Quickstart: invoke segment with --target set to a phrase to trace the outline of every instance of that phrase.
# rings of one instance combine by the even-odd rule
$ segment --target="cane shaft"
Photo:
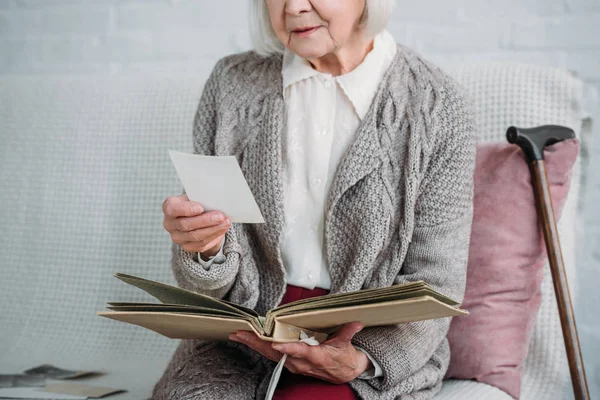
[[[539,217],[542,225],[554,286],[569,365],[573,388],[576,400],[590,400],[576,326],[559,239],[546,172],[544,160],[535,160],[530,163],[532,178]]]

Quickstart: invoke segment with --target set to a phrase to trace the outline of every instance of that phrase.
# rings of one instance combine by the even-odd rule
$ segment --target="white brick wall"
[[[216,60],[226,54],[248,49],[250,44],[247,33],[247,0],[0,0],[0,74],[24,74],[86,72],[109,73],[155,69],[209,71]],[[567,68],[580,74],[588,84],[586,91],[589,109],[600,125],[600,111],[598,91],[600,87],[600,0],[428,0],[410,1],[399,0],[389,28],[398,41],[418,50],[433,61],[443,65],[459,61],[498,60],[534,63]],[[596,305],[600,303],[600,292],[593,286],[600,283],[600,210],[596,205],[600,202],[600,169],[600,138],[592,143],[587,190],[584,196],[585,241],[580,259],[577,314],[584,355],[593,398],[600,398],[600,326]]]

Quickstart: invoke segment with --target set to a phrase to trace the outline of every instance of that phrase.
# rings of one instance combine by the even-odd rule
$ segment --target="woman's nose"
[[[312,10],[312,3],[308,0],[286,0],[286,4],[285,9],[286,13],[290,15],[299,15],[308,12]]]

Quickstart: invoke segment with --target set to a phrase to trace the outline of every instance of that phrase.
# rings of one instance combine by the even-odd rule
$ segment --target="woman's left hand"
[[[284,365],[290,372],[315,377],[336,384],[346,383],[356,378],[370,368],[372,364],[366,355],[352,345],[351,340],[356,333],[363,329],[364,325],[359,322],[352,322],[342,326],[339,331],[330,338],[317,346],[310,346],[302,342],[290,343],[274,343],[261,340],[255,333],[246,331],[240,331],[230,335],[229,339],[244,344],[273,361],[278,362],[284,353],[289,355]]]

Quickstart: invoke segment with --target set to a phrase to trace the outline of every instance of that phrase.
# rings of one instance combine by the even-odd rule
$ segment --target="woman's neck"
[[[374,39],[366,40],[362,32],[357,33],[354,38],[343,46],[321,57],[314,59],[308,59],[312,67],[319,72],[326,73],[336,76],[342,75],[350,72],[363,62],[368,53],[373,49],[374,43]]]

